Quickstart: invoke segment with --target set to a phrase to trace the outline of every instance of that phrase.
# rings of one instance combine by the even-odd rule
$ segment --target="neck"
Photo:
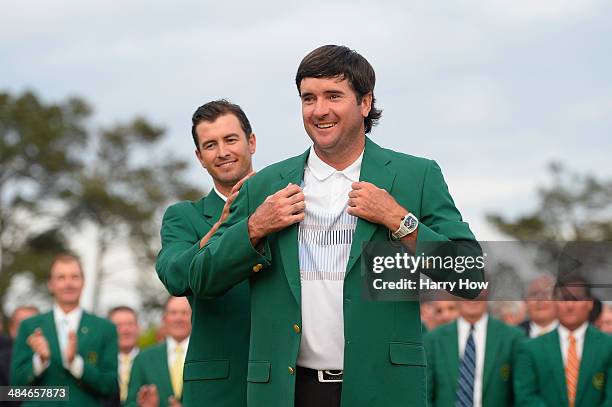
[[[233,185],[229,186],[224,185],[219,183],[215,181],[214,184],[217,191],[227,198],[231,194],[231,190],[233,187]]]
[[[134,348],[135,347],[130,347],[126,348],[120,348],[120,353],[123,354],[127,354],[131,353]]]
[[[364,137],[360,138],[354,145],[350,146],[350,150],[341,152],[335,151],[327,151],[320,148],[315,144],[314,147],[315,152],[321,160],[338,171],[342,171],[352,164],[362,153],[365,147],[365,134]]]
[[[66,314],[72,311],[77,308],[78,308],[79,304],[78,303],[72,304],[74,303],[65,303],[63,304],[57,303],[58,307]]]
[[[184,341],[188,336],[184,336],[182,337],[173,337],[174,340],[178,343],[180,343]]]
[[[468,316],[462,315],[462,318],[467,322],[472,325],[476,324],[483,316],[483,315],[472,316]]]
[[[579,324],[570,326],[568,325],[563,325],[567,330],[573,333],[576,330],[581,327],[584,323],[584,321],[580,323]]]

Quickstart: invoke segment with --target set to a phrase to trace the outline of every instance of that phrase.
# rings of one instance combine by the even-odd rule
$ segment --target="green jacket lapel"
[[[44,321],[43,331],[48,342],[51,354],[51,358],[57,365],[62,366],[63,364],[62,359],[61,350],[59,346],[58,334],[56,329],[54,315],[53,310],[45,316]]]
[[[449,382],[456,386],[458,382],[459,364],[460,358],[458,340],[458,325],[456,320],[448,326],[448,335],[443,336],[443,343],[444,345],[443,350],[444,354],[443,355],[446,361],[445,365],[448,369]],[[457,388],[453,387],[453,392],[455,392]]]
[[[292,293],[298,304],[301,304],[301,292],[298,244],[298,224],[294,224],[276,233],[280,251],[283,268]],[[284,188],[290,183],[301,185],[303,178],[305,164],[309,154],[310,148],[290,162],[281,173],[281,180],[273,185],[273,192]]]
[[[160,394],[166,393],[167,394],[174,394],[174,389],[173,391],[170,370],[171,367],[168,363],[168,351],[167,353],[168,345],[166,340],[163,343],[162,351],[158,353],[157,359],[155,362],[156,368],[160,369],[159,370],[160,379],[164,380],[159,384],[165,387],[160,389]]]
[[[219,218],[222,211],[225,203],[222,198],[218,195],[214,189],[211,189],[207,196],[202,199],[197,204],[201,206],[202,214],[204,215],[204,219],[211,228]]]
[[[388,153],[368,138],[366,137],[365,149],[360,172],[360,181],[370,182],[380,188],[390,192],[396,175],[394,171],[387,167],[391,160]],[[354,235],[346,271],[348,274],[361,255],[362,249],[362,243],[370,240],[376,229],[379,225],[367,221],[362,219],[358,219]]]
[[[482,399],[483,397],[483,400],[493,371],[496,364],[497,359],[500,355],[498,350],[501,340],[501,338],[495,332],[500,328],[496,321],[489,317],[487,324],[485,351],[483,374]]]
[[[585,391],[589,386],[589,380],[592,376],[593,367],[597,366],[596,359],[597,359],[596,354],[598,347],[598,338],[594,329],[589,325],[585,333],[582,355],[580,363],[578,378],[576,399],[575,402],[575,406],[580,406],[581,399],[584,395]]]
[[[561,400],[563,401],[563,405],[568,405],[567,390],[565,379],[565,371],[562,356],[558,330],[556,330],[542,338],[545,342],[545,354],[548,359],[548,364],[551,368],[551,373],[556,384],[557,384],[559,391]]]

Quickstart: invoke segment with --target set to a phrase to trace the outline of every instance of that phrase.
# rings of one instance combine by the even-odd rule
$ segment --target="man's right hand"
[[[281,230],[293,224],[300,222],[304,219],[305,199],[301,188],[297,185],[293,184],[289,184],[288,186],[267,197],[263,203],[259,206],[249,219],[248,224],[249,237],[254,248],[257,247],[262,239],[268,235]]]
[[[50,350],[48,342],[44,336],[41,329],[37,328],[27,339],[26,342],[30,347],[34,353],[38,354],[43,364],[47,362],[50,358]]]
[[[160,404],[159,396],[157,388],[155,384],[148,385],[142,385],[137,394],[137,403],[138,407],[158,407]]]

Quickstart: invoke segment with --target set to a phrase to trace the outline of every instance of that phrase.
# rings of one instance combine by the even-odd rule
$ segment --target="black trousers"
[[[341,398],[342,382],[321,383],[318,380],[317,370],[305,368],[298,366],[296,372],[295,401],[295,407],[340,407],[341,403]]]

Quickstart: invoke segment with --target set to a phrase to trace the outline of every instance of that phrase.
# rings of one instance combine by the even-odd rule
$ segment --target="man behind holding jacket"
[[[180,202],[169,207],[164,216],[161,231],[162,247],[157,260],[156,268],[159,278],[171,294],[177,296],[188,296],[192,307],[192,339],[189,345],[184,371],[183,405],[187,407],[196,405],[242,407],[246,405],[246,374],[248,355],[249,325],[250,312],[248,283],[238,284],[216,299],[194,298],[188,283],[188,273],[190,264],[203,245],[216,230],[229,213],[229,206],[241,184],[241,180],[252,171],[251,157],[256,147],[256,140],[247,116],[240,107],[225,100],[217,100],[202,105],[194,112],[192,120],[192,135],[196,148],[195,153],[198,160],[211,176],[213,181],[213,189],[207,196],[196,202]]]
[[[190,269],[190,283],[193,293],[201,298],[216,297],[248,280],[251,288],[251,336],[247,379],[249,406],[334,406],[369,407],[402,405],[425,406],[425,355],[422,344],[418,302],[372,302],[361,299],[362,280],[360,266],[362,243],[370,241],[389,241],[390,234],[413,250],[417,241],[474,240],[474,236],[454,205],[436,162],[382,148],[365,136],[382,116],[376,108],[374,95],[375,73],[367,60],[347,47],[331,45],[318,48],[306,56],[298,68],[296,83],[301,101],[304,126],[314,145],[303,154],[267,167],[243,185],[229,217],[203,251],[197,253]]]

